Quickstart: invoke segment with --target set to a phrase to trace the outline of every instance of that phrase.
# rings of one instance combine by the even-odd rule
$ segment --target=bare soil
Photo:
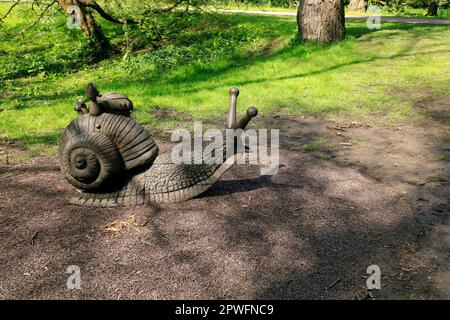
[[[450,298],[449,158],[450,154],[449,123],[438,118],[418,126],[406,125],[391,129],[360,123],[349,123],[313,118],[288,118],[276,116],[258,120],[252,126],[280,128],[281,164],[278,174],[272,177],[260,176],[259,166],[234,165],[214,187],[201,197],[179,204],[130,208],[88,208],[71,205],[67,199],[76,191],[60,175],[57,156],[43,157],[13,165],[4,163],[5,154],[20,152],[12,145],[1,143],[0,194],[0,299],[206,299],[222,298],[327,299],[398,299],[423,299]],[[366,268],[374,263],[382,269],[382,289],[366,291]],[[74,264],[81,268],[81,290],[68,290],[66,268]],[[170,143],[158,141],[164,152],[170,149]],[[305,145],[315,144],[314,150],[305,151]]]

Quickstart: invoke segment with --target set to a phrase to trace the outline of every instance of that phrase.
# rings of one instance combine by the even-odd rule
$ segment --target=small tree
[[[95,7],[96,1],[61,0],[57,0],[57,2],[62,9],[69,14],[71,14],[68,10],[70,5],[76,5],[80,8],[79,17],[79,21],[80,27],[84,34],[90,41],[92,46],[91,46],[97,58],[101,58],[109,56],[113,50],[108,39],[107,38],[93,16],[91,10],[88,9],[88,5]],[[77,14],[74,11],[73,14]]]

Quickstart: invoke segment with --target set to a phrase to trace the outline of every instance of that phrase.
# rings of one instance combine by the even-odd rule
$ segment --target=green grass
[[[290,7],[292,8],[284,7],[279,7],[267,5],[260,5],[248,4],[244,3],[240,5],[234,4],[224,4],[219,7],[220,9],[229,10],[239,10],[260,11],[265,11],[284,12],[296,12],[297,10],[296,8]],[[214,6],[206,6],[207,9],[215,9],[218,7]]]
[[[239,110],[241,114],[249,104],[257,106],[262,116],[277,112],[290,115],[312,114],[353,119],[370,116],[378,123],[397,123],[412,117],[414,104],[421,99],[448,94],[450,79],[450,29],[446,26],[407,25],[385,23],[379,31],[367,30],[364,21],[347,21],[348,38],[340,43],[328,45],[293,42],[296,34],[295,18],[242,15],[219,15],[215,18],[199,14],[193,17],[195,26],[185,29],[167,42],[163,49],[153,52],[136,52],[126,57],[119,56],[96,65],[85,65],[85,52],[89,48],[80,32],[54,26],[64,20],[63,15],[54,21],[48,20],[28,32],[9,40],[2,39],[0,46],[2,54],[0,81],[0,138],[18,139],[25,148],[39,148],[57,143],[60,132],[76,115],[73,109],[75,99],[83,95],[86,84],[94,80],[101,92],[114,91],[128,95],[134,102],[136,119],[152,130],[160,129],[167,130],[180,125],[178,118],[157,118],[152,110],[168,108],[191,115],[194,120],[225,119],[228,102],[228,87],[236,86],[240,87]],[[19,30],[30,20],[17,11],[1,27],[0,32]],[[121,41],[120,29],[102,21],[102,26],[116,43]],[[0,4],[0,12],[4,12],[5,4]]]
[[[307,152],[314,152],[320,150],[322,146],[323,147],[326,146],[326,142],[324,138],[322,137],[312,142],[307,144],[304,146],[304,150]]]

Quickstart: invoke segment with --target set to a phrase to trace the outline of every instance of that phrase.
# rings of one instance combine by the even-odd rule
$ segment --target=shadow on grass
[[[168,94],[179,95],[194,93],[200,90],[196,85],[224,75],[252,65],[278,59],[296,58],[301,59],[308,54],[329,50],[335,44],[317,44],[296,42],[288,45],[272,54],[258,54],[243,55],[238,53],[239,47],[235,47],[230,55],[225,59],[210,63],[193,64],[191,71],[181,75],[176,74],[172,77],[167,77],[165,72],[161,74],[157,73],[150,73],[142,74],[136,69],[136,75],[128,74],[121,80],[114,80],[114,86],[126,90],[144,82],[149,84],[156,83],[167,85],[166,89]],[[290,79],[323,73],[356,64],[368,63],[378,60],[385,60],[417,55],[440,53],[445,51],[432,51],[407,54],[413,44],[412,40],[409,45],[399,52],[387,57],[373,57],[366,59],[359,59],[321,69],[316,71],[277,78],[252,80],[202,87],[201,90],[209,90],[225,85],[243,85],[262,82]],[[408,31],[407,37],[411,39],[425,35],[429,37],[433,33],[435,38],[439,36],[439,32],[435,31],[441,26],[426,26],[420,25],[385,23],[382,30],[371,30],[366,27],[364,22],[351,22],[347,28],[348,38],[358,38],[364,35],[374,35],[385,30],[391,30]],[[252,25],[263,24],[272,24],[281,21],[277,28],[268,28],[271,32],[265,38],[272,38],[292,33],[296,30],[292,25],[293,21],[287,18],[253,16],[249,23],[248,17],[238,16],[232,19],[227,19],[226,23],[234,24],[245,23]],[[59,101],[78,95],[83,95],[83,88],[53,94],[49,93],[26,96],[19,93],[11,95],[7,99],[16,99],[23,102],[40,101]],[[209,37],[217,37],[217,32],[212,33],[207,30],[202,30],[196,33],[184,35],[174,39],[175,42],[185,45],[193,44],[203,41]],[[376,39],[386,39],[399,35],[388,33]],[[149,87],[150,92],[156,95],[160,89]],[[29,104],[21,105],[14,108],[33,108]],[[238,36],[244,40],[248,35],[243,32]],[[369,41],[374,37],[369,37],[361,41]],[[180,86],[190,86],[186,89],[180,88]]]
[[[245,55],[239,53],[239,46],[233,47],[229,56],[220,58],[210,63],[194,63],[189,66],[186,72],[175,72],[171,74],[171,69],[167,73],[142,73],[137,69],[130,73],[124,71],[123,76],[119,76],[109,83],[123,93],[145,84],[145,95],[155,96],[163,94],[180,97],[206,90],[213,90],[223,86],[257,84],[298,78],[321,74],[354,65],[361,65],[381,60],[388,60],[420,55],[424,55],[447,52],[443,50],[428,50],[424,52],[411,52],[414,47],[414,38],[426,36],[440,37],[442,26],[431,26],[385,23],[382,30],[370,30],[365,27],[365,22],[350,22],[347,28],[349,42],[354,41],[387,40],[393,36],[392,32],[380,35],[383,30],[396,31],[394,36],[403,36],[410,40],[404,48],[388,56],[380,56],[360,57],[356,59],[322,67],[316,70],[277,77],[262,77],[254,79],[250,78],[238,81],[226,80],[219,80],[235,72],[243,72],[244,68],[276,60],[291,59],[295,64],[295,59],[304,60],[307,55],[325,52],[337,44],[326,44],[298,43],[294,41],[272,53],[262,52],[258,54],[252,53]],[[252,27],[239,33],[243,42],[248,33],[259,25],[267,24],[274,27],[268,28],[260,28],[257,32],[262,35],[266,30],[271,30],[267,38],[296,33],[295,20],[286,18],[253,16],[250,21],[247,17],[240,16],[230,19],[226,19],[226,23],[234,26],[245,23]],[[84,88],[77,88],[69,91],[52,93],[45,92],[34,95],[26,95],[19,92],[7,96],[8,101],[17,100],[21,103],[13,104],[12,109],[28,109],[37,106],[42,101],[49,103],[67,101],[68,110],[74,102],[69,100],[84,94]],[[213,32],[207,31],[207,24],[203,30],[175,38],[175,42],[187,44],[194,44],[210,37],[217,37],[217,30]],[[57,135],[37,137],[29,135],[21,139],[28,144],[34,144],[47,141],[54,142],[58,139]],[[100,86],[108,86],[108,82],[104,82]],[[96,81],[96,79],[86,79],[86,82],[91,81]],[[364,39],[352,40],[363,36]]]
[[[165,85],[165,89],[168,94],[176,96],[195,93],[201,90],[210,90],[229,85],[244,85],[269,81],[274,81],[291,79],[324,73],[348,66],[373,62],[380,60],[387,60],[420,55],[425,55],[439,53],[445,53],[447,50],[430,50],[425,52],[409,53],[413,48],[414,44],[414,39],[418,37],[429,36],[431,32],[435,32],[433,37],[439,37],[439,31],[433,31],[438,29],[443,30],[441,26],[426,26],[414,25],[392,24],[387,25],[381,30],[370,30],[365,27],[356,25],[347,28],[349,39],[353,37],[357,38],[363,35],[374,35],[384,30],[406,30],[409,32],[404,36],[411,40],[407,46],[403,48],[398,52],[385,57],[373,57],[357,59],[347,62],[334,65],[310,72],[295,74],[290,76],[275,78],[267,78],[251,80],[237,81],[227,81],[198,88],[199,84],[207,83],[209,81],[216,78],[222,78],[226,75],[236,72],[243,68],[261,63],[278,59],[287,59],[291,58],[300,59],[304,58],[307,54],[323,52],[332,48],[335,44],[292,43],[278,50],[274,54],[254,56],[249,57],[236,54],[223,61],[217,65],[209,64],[194,65],[191,72],[181,75],[176,75],[172,77],[160,80],[156,80]],[[126,90],[136,85],[132,78],[125,81],[114,83]],[[150,94],[157,95],[160,89],[155,85],[155,89],[149,87]],[[388,39],[392,35],[389,33],[381,37],[377,35],[376,39]],[[155,80],[152,76],[146,79],[151,83]],[[367,42],[370,38],[363,39]]]

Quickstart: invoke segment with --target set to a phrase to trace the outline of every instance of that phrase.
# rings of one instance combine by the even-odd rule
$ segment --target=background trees
[[[348,6],[348,11],[352,11],[365,12],[367,9],[368,4],[368,0],[350,0],[350,2]]]
[[[404,102],[413,86],[427,88],[431,82],[437,85],[431,96],[446,93],[448,79],[441,69],[448,59],[447,51],[448,27],[442,26],[437,27],[386,23],[381,31],[367,30],[365,20],[346,20],[348,39],[344,45],[320,45],[309,42],[292,41],[299,31],[294,18],[215,13],[200,11],[184,13],[186,7],[182,5],[172,12],[142,16],[142,7],[149,2],[126,0],[109,2],[98,0],[104,11],[115,19],[132,19],[138,23],[119,23],[108,21],[92,8],[87,8],[114,51],[110,58],[95,61],[90,54],[93,46],[82,30],[66,28],[68,14],[56,2],[47,9],[48,0],[40,6],[25,2],[16,6],[0,26],[0,125],[9,138],[24,141],[28,145],[41,144],[58,141],[58,131],[74,116],[71,101],[82,95],[87,81],[94,81],[101,85],[101,91],[123,92],[138,99],[135,116],[142,122],[152,125],[161,121],[152,114],[167,116],[167,123],[193,115],[203,119],[216,116],[227,97],[222,88],[238,84],[245,87],[247,101],[276,108],[317,112],[359,110],[362,104],[370,111],[374,105],[394,116],[408,113],[417,101]],[[372,92],[368,77],[359,77],[361,68],[377,68],[376,86],[385,84],[387,90]],[[390,95],[392,83],[401,77],[405,95]],[[0,2],[0,19],[9,11],[14,2]],[[368,39],[376,39],[376,51],[368,45]],[[351,93],[343,101],[341,93],[344,89]],[[411,46],[411,41],[421,39],[421,45]],[[398,68],[391,67],[393,62],[402,61]],[[38,24],[34,22],[45,12]]]
[[[168,34],[172,32],[176,32],[176,29],[185,17],[190,13],[190,9],[199,7],[207,2],[203,0],[164,0],[160,1],[150,0],[101,0],[97,1],[93,0],[33,0],[31,9],[36,13],[37,20],[32,24],[35,24],[44,17],[54,15],[63,12],[67,17],[76,18],[82,31],[88,40],[93,56],[96,60],[105,58],[118,50],[112,45],[97,21],[97,19],[104,19],[111,23],[121,25],[127,30],[132,25],[141,32],[149,36],[149,42],[155,43],[163,38]],[[0,22],[9,15],[22,0],[16,0],[11,6],[4,16],[0,18]],[[71,9],[73,5],[79,7],[79,12],[76,12]],[[55,8],[60,10],[51,10]]]
[[[383,13],[400,14],[411,8],[422,8],[423,15],[435,16],[443,13],[442,9],[449,8],[450,0],[333,0],[329,1],[315,0],[217,0],[210,1],[204,0],[32,0],[31,13],[35,14],[35,21],[28,26],[25,31],[46,17],[68,17],[71,13],[67,11],[71,5],[77,5],[80,9],[80,28],[87,39],[85,52],[90,54],[93,61],[98,61],[117,53],[127,53],[140,48],[159,47],[164,40],[177,33],[188,25],[193,7],[203,11],[205,5],[219,7],[226,5],[266,5],[288,8],[298,8],[298,28],[299,38],[321,42],[329,42],[338,41],[345,38],[344,5],[350,11],[357,11],[364,12],[368,5],[373,4],[383,8]],[[116,35],[108,34],[108,30],[103,30],[106,21],[106,27],[111,29],[108,24],[113,24],[122,29],[123,41],[115,41],[111,43],[112,38],[116,38],[118,29],[114,28]],[[11,0],[11,5],[6,12],[0,14],[0,22],[13,11],[23,0]]]
[[[438,0],[430,0],[427,12],[428,17],[429,16],[435,16],[437,15],[439,3]]]

